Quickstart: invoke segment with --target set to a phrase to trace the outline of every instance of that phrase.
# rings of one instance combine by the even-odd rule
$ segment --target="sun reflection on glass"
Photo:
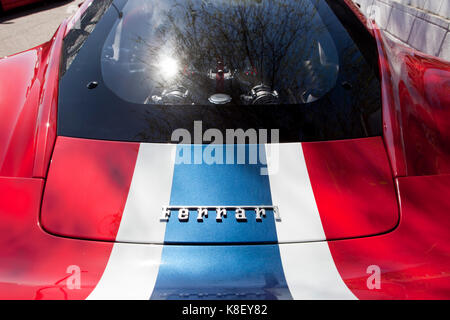
[[[174,59],[170,57],[164,57],[160,60],[159,67],[159,68],[164,78],[169,79],[173,78],[179,71],[179,66],[177,60]]]

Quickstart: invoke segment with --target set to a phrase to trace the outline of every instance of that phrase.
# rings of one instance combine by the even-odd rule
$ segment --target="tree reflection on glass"
[[[246,93],[256,85],[263,84],[281,93],[281,103],[303,103],[310,99],[318,99],[334,87],[338,71],[338,56],[331,37],[327,31],[327,27],[321,20],[316,7],[318,0],[260,0],[185,1],[174,0],[162,3],[157,1],[149,7],[137,1],[133,1],[133,8],[141,8],[137,13],[130,9],[125,15],[126,25],[117,28],[114,38],[121,37],[121,46],[133,51],[124,57],[143,64],[144,73],[122,72],[122,76],[133,78],[139,77],[147,86],[147,92],[151,95],[172,87],[186,87],[200,102],[213,92],[228,91],[237,103],[241,94]],[[225,73],[224,88],[218,88],[216,73],[222,69]],[[171,61],[172,68],[168,70],[168,61]],[[113,66],[117,68],[120,61],[116,61]]]

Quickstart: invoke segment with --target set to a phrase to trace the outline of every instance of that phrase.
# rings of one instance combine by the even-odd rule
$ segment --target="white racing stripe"
[[[157,245],[145,244],[115,243],[104,272],[99,283],[87,299],[149,299],[153,291],[161,260],[166,224],[159,221],[162,206],[169,204],[173,176],[176,145],[160,144],[141,144],[127,200],[116,239],[119,242],[131,242],[152,243]]]
[[[301,144],[266,145],[269,176],[273,205],[278,206],[282,221],[276,223],[277,234],[279,242],[280,254],[284,273],[290,291],[294,299],[356,299],[344,283],[335,265],[327,243],[323,242],[289,244],[285,242],[302,242],[324,240],[325,236],[316,204],[303,155]],[[160,264],[164,238],[166,224],[158,222],[162,206],[169,203],[173,175],[176,145],[141,144],[134,175],[117,237],[117,241],[128,242],[138,241],[155,244],[139,244],[115,243],[106,268],[98,284],[87,299],[149,299],[154,288]],[[279,153],[274,157],[274,151]]]
[[[277,235],[279,243],[294,242],[320,241],[326,239],[310,181],[301,145],[300,143],[289,143],[287,144],[271,144],[266,146],[267,161],[272,200],[273,206],[278,206],[281,220],[276,222]]]
[[[327,243],[320,216],[316,203],[308,173],[301,144],[296,142],[291,144],[266,145],[266,150],[270,185],[273,205],[278,206],[281,220],[276,222],[276,228],[283,268],[288,286],[294,299],[356,299],[353,294],[344,283],[336,267]],[[324,241],[321,242],[294,244],[286,244],[294,242],[309,242],[312,241]]]
[[[173,177],[176,147],[174,144],[147,144],[141,143],[134,173],[119,229],[116,237],[116,241],[125,242],[163,244],[164,238],[166,223],[159,220],[162,212],[162,207],[169,205]]]
[[[286,281],[292,296],[295,300],[313,300],[317,299],[324,300],[339,300],[356,299],[356,297],[343,281],[335,265],[327,243],[325,242],[319,242],[315,243],[291,244],[285,244],[279,245],[281,258]]]
[[[148,300],[152,293],[157,277],[161,259],[163,245],[151,245],[133,244],[115,243],[106,268],[98,284],[88,297],[87,300],[123,300],[127,299],[140,300]]]

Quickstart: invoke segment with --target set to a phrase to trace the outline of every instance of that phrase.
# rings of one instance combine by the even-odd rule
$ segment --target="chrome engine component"
[[[262,84],[253,87],[247,95],[241,95],[241,99],[246,103],[255,105],[264,104],[277,104],[278,102],[279,96],[276,90],[272,90],[269,86]]]
[[[161,96],[154,95],[150,98],[154,103],[161,104],[190,104],[191,102],[189,98],[189,90],[182,86],[178,86],[170,89],[166,89],[162,92]]]
[[[208,98],[209,102],[213,103],[214,104],[224,104],[228,103],[232,101],[232,97],[227,94],[219,93],[218,94],[214,94]]]

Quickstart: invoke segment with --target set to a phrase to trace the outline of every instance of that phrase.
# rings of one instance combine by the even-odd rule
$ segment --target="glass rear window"
[[[336,85],[339,71],[338,52],[325,24],[311,1],[232,1],[226,0],[206,1],[198,0],[181,2],[176,0],[155,1],[135,0],[127,3],[123,9],[124,18],[117,21],[109,33],[103,46],[101,60],[102,77],[106,86],[124,100],[135,103],[172,105],[177,104],[225,104],[230,103],[238,105],[259,104],[270,104],[309,103],[320,99]],[[134,84],[132,90],[125,84]]]
[[[318,141],[357,138],[381,135],[381,116],[380,85],[377,76],[375,41],[341,1],[308,0],[117,0],[113,1],[94,1],[82,19],[79,27],[69,32],[65,40],[61,70],[58,129],[60,135],[99,139],[151,142],[171,142],[171,135],[174,130],[182,128],[192,131],[195,121],[202,121],[203,129],[279,129],[281,142]]]

